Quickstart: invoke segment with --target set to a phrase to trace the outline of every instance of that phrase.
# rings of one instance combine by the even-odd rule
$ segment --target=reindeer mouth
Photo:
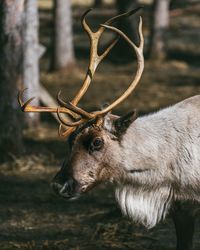
[[[89,192],[92,189],[99,183],[98,181],[94,179],[87,182],[85,181],[77,180],[73,177],[72,176],[65,179],[64,180],[63,175],[59,174],[57,174],[54,178],[51,183],[51,187],[55,193],[65,199],[69,200],[73,200],[77,199],[85,193]]]

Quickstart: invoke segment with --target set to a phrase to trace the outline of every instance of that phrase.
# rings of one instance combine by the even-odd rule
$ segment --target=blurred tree
[[[151,30],[149,48],[149,55],[151,59],[158,60],[163,60],[166,58],[167,54],[167,47],[166,49],[167,40],[169,25],[169,16],[170,0],[154,0],[153,9],[153,14]]]
[[[16,98],[18,90],[17,87],[17,83],[20,79],[22,55],[22,28],[24,4],[24,0],[0,0],[0,104],[1,102],[0,109],[0,161],[7,159],[11,155],[17,155],[23,152],[22,133],[22,118],[17,111],[18,107]]]
[[[28,99],[35,96],[35,99],[31,102],[38,107],[39,101],[39,60],[40,52],[38,40],[38,11],[37,0],[25,0],[25,14],[23,32],[23,81],[24,85],[27,89],[27,97]],[[33,127],[39,124],[39,113],[26,113],[25,115],[26,119],[26,123],[28,127]]]
[[[72,30],[72,24],[71,5],[71,1],[69,0],[54,0],[54,33],[53,40],[54,38],[53,45],[53,56],[51,65],[51,69],[54,70],[59,70],[73,66],[75,62],[74,53],[73,43]]]
[[[120,63],[125,63],[133,60],[133,56],[130,52],[130,49],[128,44],[123,40],[125,39],[120,38],[119,42],[116,44],[111,55],[111,59],[113,62]],[[137,14],[133,16],[132,15],[131,19],[128,18],[120,19],[118,23],[117,24],[117,28],[118,28],[127,34],[136,44],[139,42],[138,37],[138,19]],[[116,0],[117,10],[119,14],[122,13],[126,12],[133,9],[137,8],[138,6],[137,0]]]
[[[102,6],[103,2],[103,0],[94,0],[94,8],[97,8]]]

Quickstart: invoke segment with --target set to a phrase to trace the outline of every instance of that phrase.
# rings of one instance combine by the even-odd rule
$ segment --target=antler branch
[[[137,58],[137,70],[136,75],[134,79],[131,83],[127,90],[116,100],[114,102],[104,109],[100,111],[95,112],[95,114],[96,116],[103,115],[107,113],[122,102],[123,101],[131,94],[137,85],[142,75],[144,67],[144,60],[143,53],[144,41],[142,31],[142,19],[140,16],[139,27],[139,31],[140,43],[138,47],[121,31],[118,29],[112,26],[105,25],[103,24],[102,26],[110,30],[114,31],[127,41],[131,46],[134,50],[136,54]]]
[[[71,102],[66,102],[62,100],[60,96],[61,92],[58,93],[57,98],[60,107],[48,107],[34,106],[30,105],[31,101],[35,98],[31,98],[25,102],[22,101],[23,94],[25,90],[20,91],[18,95],[18,100],[21,107],[22,111],[27,112],[48,112],[57,113],[58,118],[60,122],[59,131],[60,136],[65,137],[72,133],[78,126],[92,119],[96,121],[96,124],[102,123],[103,116],[108,112],[118,105],[130,95],[137,85],[141,77],[143,71],[144,65],[143,51],[144,41],[142,33],[142,20],[140,16],[139,31],[140,43],[137,47],[123,32],[116,28],[109,25],[119,19],[127,17],[137,12],[141,7],[136,9],[119,15],[109,19],[103,24],[100,27],[96,32],[93,32],[89,26],[86,21],[86,17],[91,10],[86,11],[83,15],[81,20],[83,28],[88,35],[90,40],[90,57],[88,69],[85,78],[81,87]],[[103,60],[117,42],[120,36],[127,41],[134,50],[137,56],[138,64],[136,75],[134,79],[126,91],[116,100],[110,105],[103,110],[90,113],[76,106],[87,90],[91,82],[96,69],[101,61]],[[105,50],[101,55],[98,54],[98,50],[99,42],[101,36],[105,29],[112,30],[118,35]],[[63,113],[67,114],[71,118],[72,122],[68,119],[64,119],[61,115]],[[63,125],[68,128],[64,131]]]
[[[20,91],[19,92],[17,98],[20,105],[22,111],[25,112],[44,112],[57,113],[57,107],[49,107],[35,106],[29,104],[34,100],[35,97],[30,98],[30,99],[25,102],[23,102],[23,95],[27,88]],[[69,115],[73,118],[74,118],[74,114],[69,110],[68,110],[65,108],[61,107],[60,109],[60,113],[65,113]]]

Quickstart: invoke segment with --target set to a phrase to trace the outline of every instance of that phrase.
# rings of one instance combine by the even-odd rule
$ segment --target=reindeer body
[[[91,189],[100,182],[110,181],[116,183],[116,197],[124,213],[131,217],[135,221],[140,222],[149,228],[153,226],[166,216],[172,204],[175,204],[173,215],[177,236],[177,250],[190,250],[192,246],[192,239],[194,228],[194,216],[190,211],[182,209],[178,201],[200,201],[200,100],[200,96],[193,97],[153,114],[136,119],[133,112],[121,117],[115,116],[109,113],[112,110],[131,94],[139,82],[144,68],[144,62],[143,51],[144,41],[142,33],[142,18],[140,17],[138,29],[139,45],[134,44],[121,30],[109,25],[116,21],[130,16],[141,8],[137,8],[109,19],[94,33],[86,22],[86,17],[90,10],[82,16],[82,25],[90,40],[91,47],[90,52],[90,60],[86,76],[80,89],[74,98],[69,102],[63,101],[58,93],[57,100],[60,106],[56,107],[31,106],[32,98],[24,103],[22,99],[23,91],[19,91],[18,100],[23,112],[48,112],[57,113],[60,124],[59,129],[59,134],[64,137],[68,137],[69,153],[66,158],[61,169],[52,181],[52,186],[56,193],[68,199],[73,198]],[[102,61],[117,42],[118,38],[114,39],[101,55],[98,51],[99,40],[105,29],[113,31],[125,40],[135,52],[137,60],[137,68],[134,79],[124,93],[103,110],[88,112],[77,106],[79,102],[87,90],[92,80],[98,64]]]
[[[118,187],[116,191],[116,197],[124,213],[148,227],[152,227],[159,221],[164,218],[174,200],[191,200],[200,201],[200,111],[200,96],[194,96],[183,101],[173,106],[164,109],[156,113],[139,118],[130,125],[123,137],[121,141],[122,166],[125,170],[124,179]]]

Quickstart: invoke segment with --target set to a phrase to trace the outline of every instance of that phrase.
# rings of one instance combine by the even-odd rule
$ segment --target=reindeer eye
[[[103,142],[101,138],[97,138],[93,141],[93,145],[96,147],[100,147],[98,146],[102,145]]]
[[[103,139],[99,137],[95,138],[92,142],[90,146],[90,150],[92,151],[96,150],[100,150],[102,147],[104,143]]]

